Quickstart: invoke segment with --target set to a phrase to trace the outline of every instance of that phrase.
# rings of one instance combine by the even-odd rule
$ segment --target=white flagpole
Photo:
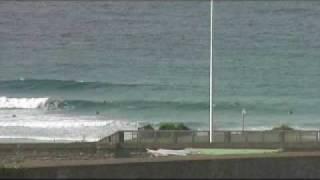
[[[214,142],[213,141],[213,100],[212,102],[213,94],[213,76],[212,78],[213,72],[212,74],[213,70],[213,0],[211,0],[210,3],[210,96],[209,94],[210,102],[209,118],[210,122],[210,143]]]

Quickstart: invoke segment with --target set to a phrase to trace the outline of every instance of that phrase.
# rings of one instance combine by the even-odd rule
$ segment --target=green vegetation
[[[138,130],[153,130],[155,129],[151,126],[153,125],[148,124],[142,127],[138,128]]]
[[[275,127],[271,130],[280,130],[291,131],[295,130],[295,129],[286,124],[281,124],[280,126],[276,127]]]
[[[206,148],[195,148],[192,150],[198,153],[198,154],[209,155],[217,156],[220,155],[234,155],[257,154],[275,153],[278,153],[284,151],[281,149],[232,149],[216,148],[212,149]]]
[[[159,128],[159,130],[189,130],[191,129],[182,123],[160,123]],[[147,124],[143,126],[138,128],[138,130],[155,130],[155,129],[151,124]]]
[[[189,130],[191,129],[182,123],[161,123],[159,129],[160,130]]]

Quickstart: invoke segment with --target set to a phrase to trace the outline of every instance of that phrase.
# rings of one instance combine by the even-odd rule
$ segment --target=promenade
[[[88,178],[171,178],[262,178],[320,178],[320,152],[284,152],[282,153],[238,156],[234,155],[214,157],[206,156],[171,157],[153,158],[129,158],[113,159],[87,160],[40,161],[38,160],[24,162],[15,167],[0,168],[0,177],[5,178]]]
[[[154,178],[216,178],[251,177],[255,178],[268,177],[320,177],[320,173],[317,168],[320,168],[320,152],[319,131],[313,131],[224,131],[214,131],[214,143],[209,143],[209,131],[160,131],[140,130],[138,131],[119,131],[96,142],[50,143],[4,143],[0,144],[0,154],[1,160],[0,177],[56,178]],[[282,149],[282,152],[262,154],[248,154],[210,155],[198,154],[181,157],[174,156],[155,158],[146,153],[146,148],[155,148],[181,149],[190,147],[197,148],[232,148],[257,149],[261,148],[270,149]]]

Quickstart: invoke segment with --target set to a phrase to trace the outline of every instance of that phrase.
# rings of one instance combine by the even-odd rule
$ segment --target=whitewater
[[[46,104],[49,99],[50,98],[16,98],[0,97],[0,109],[33,109],[45,107]]]

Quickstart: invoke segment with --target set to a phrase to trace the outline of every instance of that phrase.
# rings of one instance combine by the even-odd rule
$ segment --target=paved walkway
[[[228,159],[241,159],[264,158],[287,157],[320,157],[320,151],[303,151],[299,152],[287,152],[275,153],[261,154],[247,155],[249,154],[243,155],[224,155],[218,156],[200,155],[178,156],[172,156],[152,158],[151,157],[139,158],[116,158],[98,159],[76,160],[78,159],[70,160],[27,160],[23,162],[17,164],[16,167],[25,167],[29,168],[36,167],[53,167],[70,166],[93,165],[113,164],[134,163],[157,162],[183,161],[190,161],[205,160]]]

